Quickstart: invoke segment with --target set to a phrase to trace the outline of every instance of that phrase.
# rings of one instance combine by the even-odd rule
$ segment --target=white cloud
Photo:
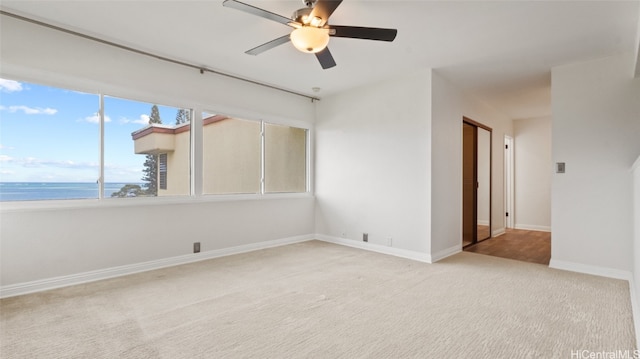
[[[11,80],[3,79],[0,78],[0,91],[5,92],[13,92],[22,91],[23,89],[22,84],[19,82]]]
[[[9,146],[7,146],[0,144],[0,150],[11,150],[15,149],[15,147]]]
[[[149,116],[145,114],[143,114],[137,119],[120,118],[119,122],[122,124],[129,124],[129,123],[133,124],[148,125],[149,123]]]
[[[55,115],[58,111],[57,109],[47,108],[36,108],[25,106],[11,106],[7,107],[3,106],[0,106],[0,110],[5,110],[13,113],[21,111],[28,115]]]
[[[138,123],[149,124],[150,119],[149,115],[143,114],[141,115],[140,116],[140,121],[143,121]]]
[[[28,157],[20,160],[13,160],[13,159],[9,162],[15,162],[21,164],[25,167],[41,167],[43,162],[43,161],[32,157]]]
[[[14,175],[15,173],[14,171],[8,170],[1,170],[0,173],[0,175]]]
[[[98,124],[100,120],[99,114],[98,113],[94,113],[93,115],[88,116],[81,120],[81,121],[85,122]],[[105,123],[111,122],[111,120],[109,116],[105,115]]]
[[[41,159],[33,157],[19,158],[15,158],[8,156],[4,155],[0,155],[0,163],[4,162],[19,165],[24,167],[33,168],[47,167],[66,168],[77,169],[98,168],[100,164],[91,162],[77,162],[70,160],[51,160]]]

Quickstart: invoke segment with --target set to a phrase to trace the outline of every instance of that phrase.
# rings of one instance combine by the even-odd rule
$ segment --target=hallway
[[[475,245],[465,248],[464,251],[494,256],[523,261],[541,264],[548,265],[551,257],[551,233],[547,232],[526,230],[511,229],[507,229],[505,233],[499,236],[490,238]]]

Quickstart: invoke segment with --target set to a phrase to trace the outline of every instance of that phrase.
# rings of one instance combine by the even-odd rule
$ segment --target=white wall
[[[210,202],[188,201],[184,203],[122,206],[61,207],[56,209],[41,209],[28,207],[9,211],[3,204],[0,217],[0,285],[4,286],[177,256],[191,253],[193,242],[200,241],[205,251],[312,234],[314,230],[314,199],[310,196],[299,198],[261,199]],[[2,77],[85,91],[105,93],[155,103],[188,107],[198,107],[246,118],[256,118],[313,123],[315,106],[305,98],[211,74],[201,75],[198,71],[163,62],[39,27],[3,16],[1,24],[0,56]],[[196,160],[202,159],[202,153],[196,151]]]
[[[258,200],[186,204],[83,208],[51,209],[12,211],[3,211],[0,219],[1,253],[1,282],[3,286],[133,264],[184,255],[192,253],[193,242],[201,242],[202,252],[305,235],[313,232],[313,198]]]
[[[635,44],[636,45],[635,50],[635,55],[634,57],[635,61],[635,65],[633,69],[633,73],[636,78],[640,78],[640,8],[638,18],[638,20],[639,18]]]
[[[462,124],[463,115],[492,128],[492,230],[494,234],[501,233],[505,228],[504,205],[504,159],[503,140],[505,134],[512,135],[512,122],[509,118],[462,92],[435,70],[432,75],[432,130],[431,134],[432,152],[431,174],[432,180],[431,256],[437,259],[461,248],[462,240]]]
[[[630,273],[633,267],[632,256],[633,221],[632,216],[632,178],[629,169],[640,152],[640,78],[633,79],[630,72],[634,65],[634,58],[630,53],[582,63],[558,67],[552,70],[552,144],[553,162],[566,162],[566,174],[553,174],[552,185],[552,266],[568,268],[579,266],[588,269],[601,268]]]
[[[637,318],[640,314],[637,310],[640,309],[638,305],[640,297],[640,287],[638,286],[640,279],[640,157],[639,155],[632,168],[633,184],[633,213],[634,229],[633,252],[633,284],[632,289],[635,289],[635,298],[632,293],[632,300],[636,300],[633,304],[635,321],[635,327],[640,329],[640,318]],[[640,339],[640,333],[636,333],[636,337]]]
[[[496,233],[504,229],[503,139],[505,134],[512,134],[511,119],[466,95],[436,72],[426,71],[420,74],[392,80],[323,99],[318,107],[316,127],[316,233],[361,242],[363,233],[368,233],[370,243],[385,245],[388,237],[393,237],[393,247],[426,254],[434,261],[460,250],[462,243],[461,229],[462,201],[462,118],[466,116],[493,128],[492,155],[492,228]]]
[[[369,233],[369,243],[387,245],[387,238],[391,237],[393,247],[421,253],[429,253],[430,185],[430,71],[426,71],[411,76],[395,79],[324,98],[317,106],[316,139],[316,233],[337,238],[343,237],[355,241],[362,241],[362,233]]]
[[[514,179],[515,183],[515,228],[522,229],[551,231],[551,181],[553,166],[551,159],[551,117],[513,120],[514,141],[515,173]]]

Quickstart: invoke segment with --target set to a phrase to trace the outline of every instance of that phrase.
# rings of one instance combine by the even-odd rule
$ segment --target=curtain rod
[[[253,80],[229,74],[204,67],[158,55],[109,41],[61,27],[9,12],[4,10],[0,10],[0,14],[58,31],[114,47],[141,55],[150,57],[167,62],[198,70],[202,75],[206,72],[238,80],[260,86],[303,97],[310,99],[312,102],[321,100],[319,98],[278,87]]]

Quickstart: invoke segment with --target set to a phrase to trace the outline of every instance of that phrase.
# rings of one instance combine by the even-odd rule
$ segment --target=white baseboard
[[[551,232],[551,227],[549,226],[532,225],[526,224],[515,224],[514,228],[516,229],[525,230],[542,231],[547,232]]]
[[[556,260],[552,258],[550,261],[549,267],[551,268],[570,271],[587,274],[611,278],[624,280],[631,281],[632,277],[632,273],[628,271],[617,269],[595,266],[578,263]]]
[[[330,243],[342,245],[366,250],[389,255],[395,256],[427,263],[432,263],[431,258],[428,254],[391,247],[381,245],[372,243],[363,242],[320,234],[316,234],[315,239]]]
[[[214,250],[193,254],[184,255],[140,263],[109,268],[64,276],[50,278],[28,282],[9,285],[0,287],[0,298],[4,298],[48,290],[106,279],[138,273],[158,269],[190,263],[242,253],[312,240],[314,240],[314,235],[302,235],[293,237],[261,242]]]
[[[431,257],[431,263],[434,263],[452,255],[459,253],[462,251],[462,245],[460,244],[437,252],[432,254]]]

